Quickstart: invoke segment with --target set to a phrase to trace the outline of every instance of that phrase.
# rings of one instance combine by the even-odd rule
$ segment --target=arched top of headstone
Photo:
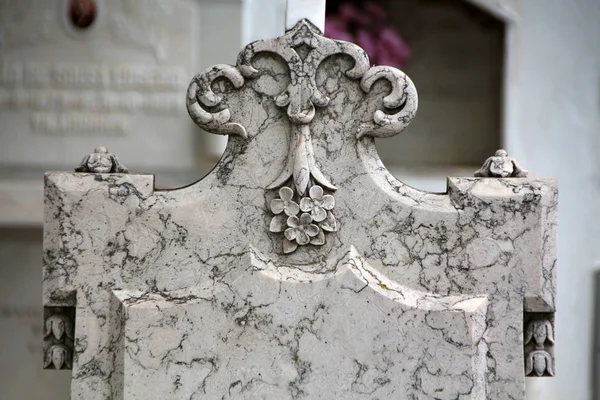
[[[304,18],[281,37],[253,42],[246,46],[239,55],[236,66],[216,65],[195,76],[188,89],[187,100],[188,111],[196,124],[209,132],[235,137],[225,158],[239,160],[233,165],[220,163],[214,173],[221,176],[224,169],[252,169],[261,177],[258,186],[275,193],[277,197],[271,201],[271,210],[274,214],[270,227],[271,232],[284,232],[284,253],[292,252],[300,245],[322,245],[325,241],[324,232],[337,231],[339,223],[334,216],[336,184],[347,178],[347,163],[355,168],[354,174],[369,173],[369,167],[356,168],[360,163],[379,162],[372,141],[367,137],[389,137],[401,132],[414,117],[417,109],[417,92],[412,82],[402,71],[386,66],[370,66],[366,52],[356,44],[325,38],[317,26]],[[365,157],[358,156],[360,146],[370,148]],[[257,112],[260,108],[269,110],[265,115]],[[276,129],[269,127],[276,122],[281,125]],[[268,182],[262,178],[274,175]]]

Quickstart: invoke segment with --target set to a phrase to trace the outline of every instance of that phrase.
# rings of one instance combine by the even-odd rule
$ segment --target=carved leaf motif
[[[326,231],[333,232],[337,231],[337,222],[333,214],[329,211],[328,210],[326,219],[322,222],[320,223],[320,227],[324,230]]]
[[[208,69],[194,77],[189,86],[187,94],[186,101],[188,112],[193,121],[200,127],[212,133],[224,135],[232,135],[246,138],[247,134],[245,129],[241,124],[230,122],[231,114],[228,109],[212,112],[206,110],[201,106],[208,107],[215,107],[221,104],[222,98],[213,92],[211,86],[213,81],[219,77],[223,77],[229,80],[235,88],[239,88],[243,86],[244,82],[244,78],[236,68],[228,65],[221,64]]]
[[[525,345],[529,344],[533,338],[537,346],[543,346],[546,341],[549,341],[550,343],[554,343],[553,331],[552,324],[547,320],[535,320],[528,323],[525,334]]]
[[[285,254],[291,253],[291,252],[295,251],[298,246],[298,245],[295,241],[291,241],[286,238],[284,238],[283,241],[283,250]]]
[[[67,346],[61,344],[57,344],[52,346],[48,348],[45,354],[44,364],[44,368],[47,368],[51,365],[53,365],[55,369],[62,369],[64,365],[68,368],[72,368],[71,361],[71,355],[70,351]]]
[[[286,225],[287,217],[288,216],[282,215],[277,215],[272,218],[269,228],[270,232],[279,233],[284,232],[287,228],[287,223]]]
[[[318,235],[312,238],[311,239],[310,243],[314,245],[324,245],[325,243],[325,239],[324,232],[321,230],[320,229]]]
[[[289,154],[286,165],[281,173],[266,189],[275,189],[285,184],[292,177],[297,193],[304,194],[308,186],[311,177],[322,186],[332,190],[337,190],[321,172],[316,164],[313,151],[311,134],[308,125],[293,125],[292,130],[293,138],[290,142]]]
[[[50,316],[47,320],[46,319],[44,337],[46,338],[52,335],[58,340],[62,339],[63,335],[66,335],[69,339],[73,340],[73,327],[71,322],[69,318],[63,315],[58,314]]]
[[[370,69],[365,73],[361,81],[361,88],[368,93],[376,81],[380,79],[386,79],[392,84],[392,92],[383,99],[384,106],[389,109],[399,109],[399,111],[393,114],[388,114],[380,109],[374,112],[373,121],[361,124],[357,133],[357,139],[365,136],[369,136],[381,138],[391,137],[403,131],[410,123],[416,114],[418,103],[418,98],[416,89],[413,83],[408,76],[401,71],[391,67],[383,66],[378,66]]]

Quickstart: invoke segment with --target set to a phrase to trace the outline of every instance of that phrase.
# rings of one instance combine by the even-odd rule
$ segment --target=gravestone
[[[235,66],[219,64],[193,77],[187,93],[187,110],[196,124],[212,133],[229,135],[227,150],[213,171],[197,183],[177,190],[155,191],[152,175],[50,172],[45,178],[44,290],[46,368],[73,368],[72,399],[384,399],[525,399],[525,377],[554,375],[555,247],[557,184],[552,178],[494,177],[495,166],[514,172],[517,164],[504,153],[482,167],[483,177],[448,178],[448,192],[436,195],[407,186],[389,174],[378,158],[374,140],[399,134],[416,115],[418,94],[411,80],[398,69],[370,65],[364,50],[353,44],[323,37],[322,0],[315,0],[315,10],[299,0],[288,1],[287,33],[278,38],[253,42],[242,50]]]

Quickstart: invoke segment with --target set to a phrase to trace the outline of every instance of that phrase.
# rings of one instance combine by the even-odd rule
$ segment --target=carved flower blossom
[[[277,215],[283,212],[290,217],[299,214],[299,205],[292,200],[294,192],[291,188],[287,187],[282,187],[279,191],[280,199],[273,199],[270,204],[271,211]]]
[[[295,240],[298,245],[305,245],[310,243],[312,237],[316,237],[320,231],[319,226],[312,224],[313,220],[310,214],[304,212],[299,218],[295,216],[290,216],[287,221],[289,228],[285,230],[284,235],[290,241]]]
[[[313,220],[317,222],[324,221],[327,217],[327,211],[332,210],[335,204],[334,196],[330,195],[323,195],[323,187],[314,184],[309,190],[310,197],[305,197],[300,200],[300,209],[305,213],[310,212]]]

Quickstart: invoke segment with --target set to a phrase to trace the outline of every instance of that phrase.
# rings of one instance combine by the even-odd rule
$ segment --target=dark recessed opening
[[[92,26],[96,18],[97,12],[97,6],[95,0],[69,0],[69,5],[68,12],[69,20],[74,27],[79,30],[83,30],[87,29]]]

